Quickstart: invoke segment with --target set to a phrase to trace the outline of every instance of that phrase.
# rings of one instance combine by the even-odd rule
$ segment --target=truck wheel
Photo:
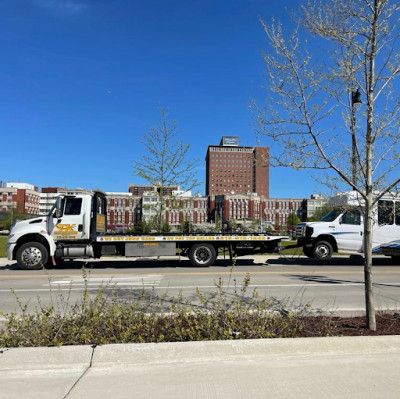
[[[189,258],[193,266],[202,266],[206,267],[212,265],[216,258],[216,251],[213,245],[209,244],[200,244],[200,243],[192,246],[189,252]]]
[[[43,244],[36,242],[30,242],[22,245],[18,250],[16,254],[17,263],[22,269],[29,270],[35,270],[42,269],[47,263],[49,258],[47,249]]]
[[[314,258],[314,249],[313,247],[309,247],[303,246],[303,251],[304,255],[308,257],[309,258]]]
[[[317,259],[328,259],[332,256],[333,250],[332,246],[329,242],[325,241],[319,241],[315,244],[314,249],[314,257]]]

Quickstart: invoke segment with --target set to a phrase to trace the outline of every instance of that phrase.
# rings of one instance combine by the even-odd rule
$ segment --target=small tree
[[[145,220],[141,220],[135,225],[134,232],[137,234],[146,234],[150,233],[150,227],[146,222]]]
[[[196,177],[196,168],[199,162],[186,159],[190,144],[184,144],[182,140],[177,138],[177,121],[168,122],[166,113],[164,109],[160,109],[161,118],[161,122],[150,128],[148,132],[144,134],[141,144],[143,144],[147,153],[134,162],[134,175],[141,177],[157,188],[157,193],[160,198],[159,223],[161,227],[164,214],[164,205],[168,190],[167,188],[173,186],[180,186],[182,190],[191,190],[200,184]]]
[[[324,179],[335,192],[349,186],[361,196],[364,218],[364,269],[367,324],[371,330],[376,330],[376,325],[371,276],[372,258],[372,228],[374,207],[382,196],[396,187],[400,181],[397,171],[400,164],[398,146],[400,135],[399,123],[400,103],[394,82],[400,76],[399,21],[400,3],[394,0],[327,0],[321,3],[308,0],[301,8],[294,32],[288,36],[284,34],[281,24],[273,22],[270,26],[260,21],[270,42],[269,50],[264,55],[267,77],[266,105],[262,109],[254,103],[260,133],[269,137],[275,152],[271,157],[273,163],[298,169],[326,170],[330,172]],[[312,53],[308,46],[310,42],[317,50]],[[364,105],[356,110],[362,96]],[[347,137],[339,132],[348,132]]]
[[[24,220],[28,218],[27,214],[18,210],[17,208],[13,208],[7,215],[0,223],[0,224],[4,230],[10,230],[13,223],[18,220]]]
[[[297,214],[293,213],[292,213],[288,215],[287,223],[287,227],[288,231],[293,231],[296,226],[300,221],[300,219]]]

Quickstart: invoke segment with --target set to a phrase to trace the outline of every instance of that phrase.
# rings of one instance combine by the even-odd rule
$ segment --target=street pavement
[[[253,398],[317,399],[324,398],[398,398],[400,389],[400,336],[381,336],[377,337],[350,337],[277,339],[174,343],[60,347],[56,348],[14,348],[0,350],[0,398],[49,399],[106,398],[161,398],[165,399],[210,398],[220,399]]]
[[[57,399],[166,398],[213,398],[217,399],[256,398],[310,398],[398,398],[400,390],[400,336],[382,336],[377,337],[341,337],[190,342],[178,343],[108,345],[100,346],[75,346],[51,348],[0,348],[0,398]],[[5,259],[0,259],[0,264],[7,264]]]

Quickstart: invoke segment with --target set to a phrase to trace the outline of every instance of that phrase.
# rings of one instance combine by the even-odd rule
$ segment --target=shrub
[[[73,304],[69,304],[69,296],[57,291],[53,305],[45,306],[39,301],[36,310],[32,312],[27,312],[27,305],[22,304],[16,296],[21,312],[5,314],[6,326],[0,333],[0,347],[49,346],[95,344],[161,342],[214,340],[226,340],[250,338],[266,338],[331,335],[334,329],[327,318],[316,319],[311,331],[307,324],[310,308],[307,304],[290,314],[286,309],[287,304],[272,298],[261,298],[255,290],[247,295],[250,279],[248,274],[240,287],[234,279],[231,292],[224,288],[221,280],[217,283],[214,291],[210,295],[197,291],[197,303],[183,300],[182,296],[170,297],[166,294],[160,297],[152,290],[132,291],[128,299],[120,297],[112,282],[100,288],[95,296],[89,296],[87,280],[81,299]]]

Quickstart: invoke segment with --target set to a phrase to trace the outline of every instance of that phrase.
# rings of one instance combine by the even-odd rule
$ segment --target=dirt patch
[[[310,317],[303,319],[304,326],[305,328],[299,336],[307,337],[311,337],[315,336],[314,331],[316,326],[324,324],[329,325],[332,335],[337,336],[367,336],[390,335],[400,335],[400,313],[390,314],[376,315],[377,329],[376,331],[369,330],[366,326],[366,317],[353,317],[349,318],[339,317],[329,317],[321,316],[315,317]]]

